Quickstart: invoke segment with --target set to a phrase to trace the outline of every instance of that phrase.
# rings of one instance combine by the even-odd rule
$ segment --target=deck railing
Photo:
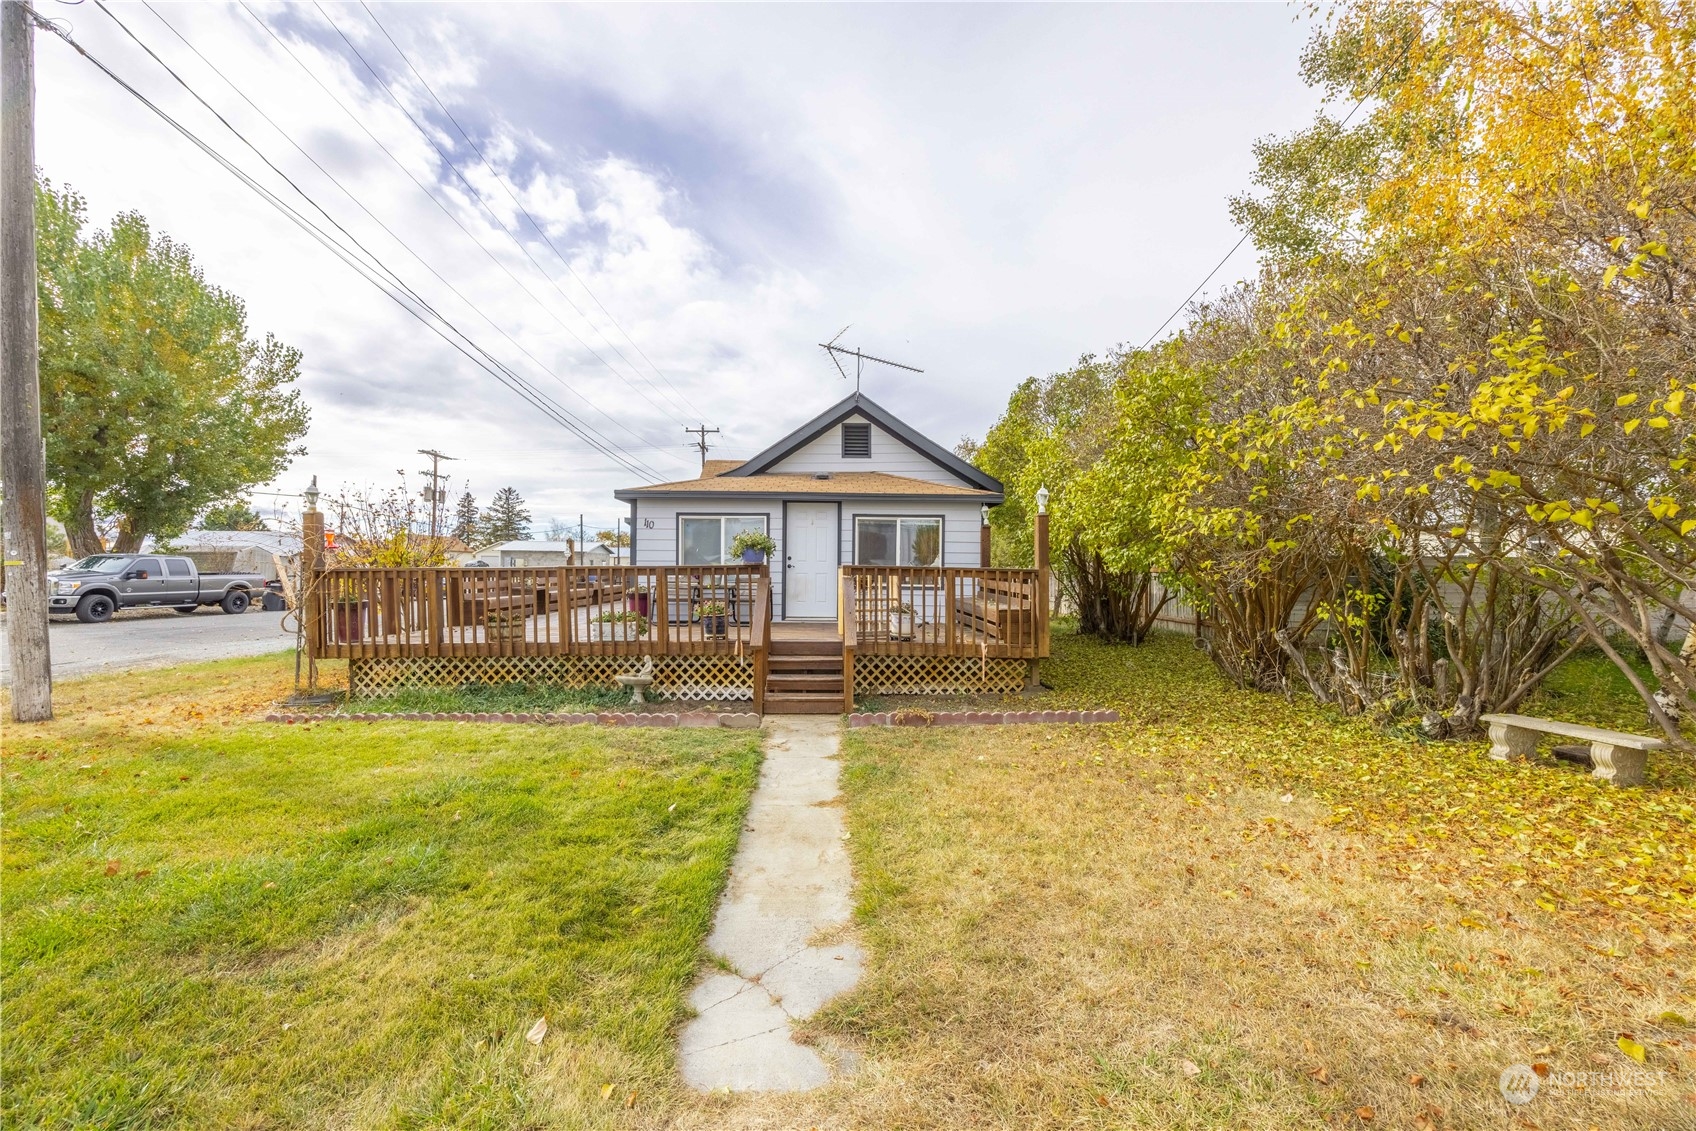
[[[1039,658],[1048,656],[1048,608],[1045,571],[1017,569],[843,566],[839,617],[844,637],[860,655],[971,656]]]
[[[764,565],[517,568],[395,568],[337,567],[320,571],[310,584],[305,612],[309,647],[314,657],[355,659],[424,656],[691,655],[738,654],[765,643],[771,606],[769,573]]]

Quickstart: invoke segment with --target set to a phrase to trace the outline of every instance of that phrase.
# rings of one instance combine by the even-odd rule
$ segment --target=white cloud
[[[723,454],[749,454],[848,391],[813,344],[853,321],[849,340],[925,367],[923,379],[869,373],[866,390],[946,443],[986,428],[1017,381],[1152,329],[1234,240],[1222,199],[1247,183],[1252,138],[1302,124],[1316,101],[1294,78],[1302,30],[1283,8],[386,7],[378,15],[500,174],[473,158],[424,88],[357,7],[333,7],[334,18],[430,132],[433,147],[310,7],[261,9],[313,74],[353,111],[348,115],[240,8],[161,7],[165,16],[348,189],[345,196],[141,7],[118,14],[351,232],[479,342],[635,458],[668,477],[692,472],[681,428],[699,415],[722,430]],[[588,514],[593,525],[618,513],[610,491],[632,480],[428,332],[69,51],[45,35],[38,40],[39,164],[86,193],[96,222],[133,207],[194,250],[211,279],[248,299],[251,325],[303,348],[314,419],[307,457],[276,487],[385,481],[429,446],[463,457],[451,470],[483,495],[516,484],[540,516]],[[74,19],[78,39],[267,184],[289,191],[99,13],[84,7]],[[508,187],[570,261],[574,277],[520,216]],[[453,155],[483,203],[444,164],[435,146]],[[527,257],[501,229],[523,232]]]

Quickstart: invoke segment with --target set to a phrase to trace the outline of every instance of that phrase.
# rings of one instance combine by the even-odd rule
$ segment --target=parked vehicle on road
[[[170,607],[188,615],[201,606],[216,605],[231,614],[246,612],[255,595],[266,587],[266,579],[260,574],[201,573],[189,557],[148,554],[93,554],[60,570],[49,572],[49,613],[74,614],[85,623],[107,622],[119,608]]]

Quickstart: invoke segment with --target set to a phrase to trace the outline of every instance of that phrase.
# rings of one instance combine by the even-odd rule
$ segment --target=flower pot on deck
[[[704,635],[710,639],[724,639],[727,634],[726,626],[728,617],[722,614],[701,617],[700,621]]]
[[[644,590],[628,594],[626,598],[627,608],[645,618],[649,616],[650,604],[650,593]]]
[[[914,635],[914,614],[910,612],[892,612],[889,616],[889,631],[892,639],[901,640],[911,640]]]
[[[741,557],[742,562],[746,564],[755,565],[762,564],[766,559],[765,551],[754,548],[743,550]]]
[[[528,611],[520,607],[490,610],[484,619],[485,637],[486,641],[521,641],[525,640]]]
[[[338,602],[332,606],[332,622],[333,640],[337,643],[359,643],[363,638],[363,627],[369,602],[363,600],[355,602]]]

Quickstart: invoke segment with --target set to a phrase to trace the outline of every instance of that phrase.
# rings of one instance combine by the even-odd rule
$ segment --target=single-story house
[[[585,550],[576,550],[574,541],[513,540],[479,548],[474,556],[491,566],[510,567],[551,567],[573,565],[614,565],[618,556],[612,548],[597,544]]]
[[[295,568],[302,550],[302,537],[295,533],[263,530],[253,531],[206,530],[195,529],[168,541],[169,549],[195,559],[200,569],[210,572],[235,572],[258,573],[270,580],[280,580],[284,572]]]
[[[636,565],[712,565],[730,562],[730,544],[739,532],[757,528],[778,544],[771,562],[774,619],[789,621],[836,619],[840,565],[979,567],[986,509],[1005,501],[1002,484],[911,427],[858,391],[747,460],[706,460],[699,478],[620,489],[614,496],[630,505],[631,562]]]
[[[622,555],[617,554],[613,549],[603,544],[596,544],[586,549],[580,549],[573,555],[572,564],[577,565],[610,565],[618,563],[622,559]]]

